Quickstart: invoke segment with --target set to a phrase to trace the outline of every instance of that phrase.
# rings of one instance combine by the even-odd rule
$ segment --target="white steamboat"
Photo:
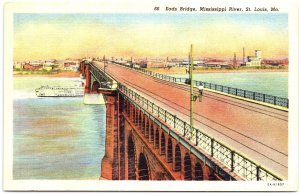
[[[47,86],[42,86],[39,88],[35,89],[36,96],[41,97],[72,97],[83,96],[84,94],[84,89],[83,85],[85,85],[81,82],[79,82],[74,85],[75,86],[51,86],[45,85]]]

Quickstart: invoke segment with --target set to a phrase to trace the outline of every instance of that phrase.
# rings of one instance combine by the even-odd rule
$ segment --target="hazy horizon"
[[[254,56],[254,50],[262,50],[262,58],[288,58],[288,14],[282,14],[172,14],[31,14],[23,13],[14,15],[14,61],[26,60],[49,59],[82,58],[87,56],[94,57],[111,56],[128,57],[133,56],[137,58],[144,57],[166,57],[187,56],[190,48],[190,44],[194,44],[194,56],[202,58],[232,58],[235,51],[237,58],[242,58],[242,50],[244,46],[246,51],[245,56]]]

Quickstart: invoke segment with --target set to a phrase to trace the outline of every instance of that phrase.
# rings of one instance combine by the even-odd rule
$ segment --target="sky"
[[[235,51],[238,58],[242,58],[242,50],[245,46],[246,56],[254,54],[254,50],[262,50],[262,58],[281,58],[288,57],[288,14],[159,14],[155,13],[141,14],[35,14],[19,13],[14,15],[14,60],[21,60],[80,58],[87,56],[96,57],[110,56],[127,57],[144,57],[187,56],[191,45],[194,44],[194,55],[197,57],[233,57]]]

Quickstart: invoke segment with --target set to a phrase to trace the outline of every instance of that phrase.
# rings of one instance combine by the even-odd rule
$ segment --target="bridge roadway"
[[[238,99],[208,91],[204,91],[202,102],[195,101],[194,123],[195,127],[219,141],[232,148],[236,151],[240,153],[284,179],[288,178],[288,112]],[[105,70],[110,75],[117,81],[132,89],[154,103],[170,112],[185,121],[189,123],[190,109],[189,85],[172,83],[149,76],[125,67],[114,64],[108,64]],[[104,66],[102,62],[93,62],[94,65],[103,70]]]

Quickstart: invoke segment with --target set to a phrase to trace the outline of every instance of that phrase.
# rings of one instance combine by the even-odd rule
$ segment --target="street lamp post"
[[[191,48],[189,56],[190,66],[189,74],[190,84],[190,129],[191,139],[193,139],[194,133],[193,134],[194,130],[194,117],[193,119],[194,108],[193,104],[194,100],[194,92],[193,87],[194,89],[193,71],[193,44],[191,44]]]

